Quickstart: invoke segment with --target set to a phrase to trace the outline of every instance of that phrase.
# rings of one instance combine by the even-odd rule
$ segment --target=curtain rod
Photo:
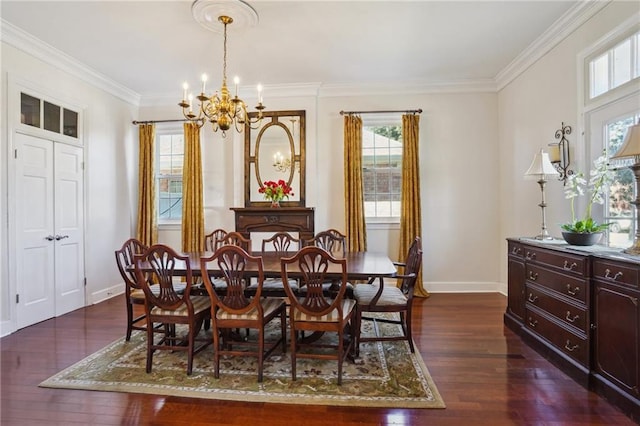
[[[340,115],[365,114],[369,114],[388,113],[407,113],[418,114],[422,113],[423,109],[417,109],[415,110],[393,110],[371,111],[340,111]]]
[[[156,120],[138,121],[135,120],[131,123],[135,125],[144,124],[165,123],[170,122],[184,122],[189,121],[186,119],[169,119],[165,120]]]

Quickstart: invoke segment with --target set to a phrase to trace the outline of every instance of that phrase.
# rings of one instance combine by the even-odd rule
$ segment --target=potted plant
[[[289,196],[293,196],[294,194],[291,187],[285,181],[281,179],[276,182],[274,181],[264,181],[263,186],[259,189],[259,193],[263,194],[265,199],[271,201],[271,207],[279,207],[279,203],[285,198],[289,199]]]
[[[592,208],[594,203],[600,204],[604,204],[604,195],[607,189],[613,180],[613,172],[609,170],[606,157],[602,155],[595,160],[593,169],[590,172],[590,178],[588,182],[585,179],[583,173],[579,172],[568,176],[567,183],[565,190],[565,195],[571,202],[572,221],[561,225],[563,238],[570,244],[575,245],[593,245],[599,241],[604,230],[608,228],[610,224],[606,223],[599,224],[592,218]],[[576,217],[575,206],[574,202],[576,197],[587,194],[588,200],[583,215],[579,218]]]

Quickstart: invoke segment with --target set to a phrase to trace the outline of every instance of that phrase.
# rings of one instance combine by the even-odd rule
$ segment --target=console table
[[[298,232],[300,240],[307,240],[313,238],[314,234],[314,208],[302,207],[282,207],[278,208],[264,207],[245,207],[243,208],[231,208],[235,214],[235,230],[241,233],[248,239],[251,232]]]
[[[560,240],[546,242],[527,238],[508,238],[508,303],[503,322],[531,346],[580,383],[595,391],[620,408],[635,421],[640,421],[640,257],[624,255],[621,251],[600,246],[584,247],[571,246]]]

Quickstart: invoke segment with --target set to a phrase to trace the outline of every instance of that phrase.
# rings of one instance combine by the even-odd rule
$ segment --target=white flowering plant
[[[604,231],[611,225],[607,223],[600,224],[593,220],[592,215],[592,207],[594,203],[600,204],[604,204],[606,191],[612,182],[614,178],[613,172],[609,169],[606,156],[602,155],[594,161],[594,167],[590,172],[590,178],[588,182],[584,179],[584,174],[580,172],[568,176],[565,192],[565,197],[571,200],[571,205],[572,219],[571,223],[562,224],[561,228],[566,231],[578,233],[592,233]],[[584,195],[588,194],[588,200],[584,214],[580,219],[576,218],[575,207],[574,202],[576,197]]]

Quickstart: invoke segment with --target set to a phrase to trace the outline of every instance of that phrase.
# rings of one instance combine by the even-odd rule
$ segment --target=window
[[[611,224],[609,228],[609,246],[625,248],[629,246],[635,234],[635,228],[634,209],[632,203],[634,196],[634,184],[635,180],[633,172],[627,167],[635,163],[635,158],[614,161],[610,166],[614,171],[614,181],[608,189],[605,199],[609,201],[605,204],[604,215],[604,221]],[[612,156],[621,148],[626,129],[634,124],[640,118],[640,114],[631,114],[604,124],[604,135],[605,151],[608,157]]]
[[[169,133],[159,133],[157,136],[156,151],[157,155],[156,180],[156,186],[158,205],[158,215],[159,223],[170,223],[180,221],[182,212],[182,185],[183,169],[184,147],[184,134],[173,132]]]
[[[396,122],[383,126],[363,126],[363,153],[362,164],[363,170],[364,202],[365,218],[367,222],[398,222],[400,217],[402,156],[402,126]]]
[[[20,119],[22,124],[69,136],[78,139],[78,113],[55,104],[22,92],[21,95],[21,114]]]
[[[640,77],[640,31],[623,40],[603,53],[599,53],[596,57],[588,61],[588,68],[590,88],[589,93],[590,99],[597,97],[636,78]]]

